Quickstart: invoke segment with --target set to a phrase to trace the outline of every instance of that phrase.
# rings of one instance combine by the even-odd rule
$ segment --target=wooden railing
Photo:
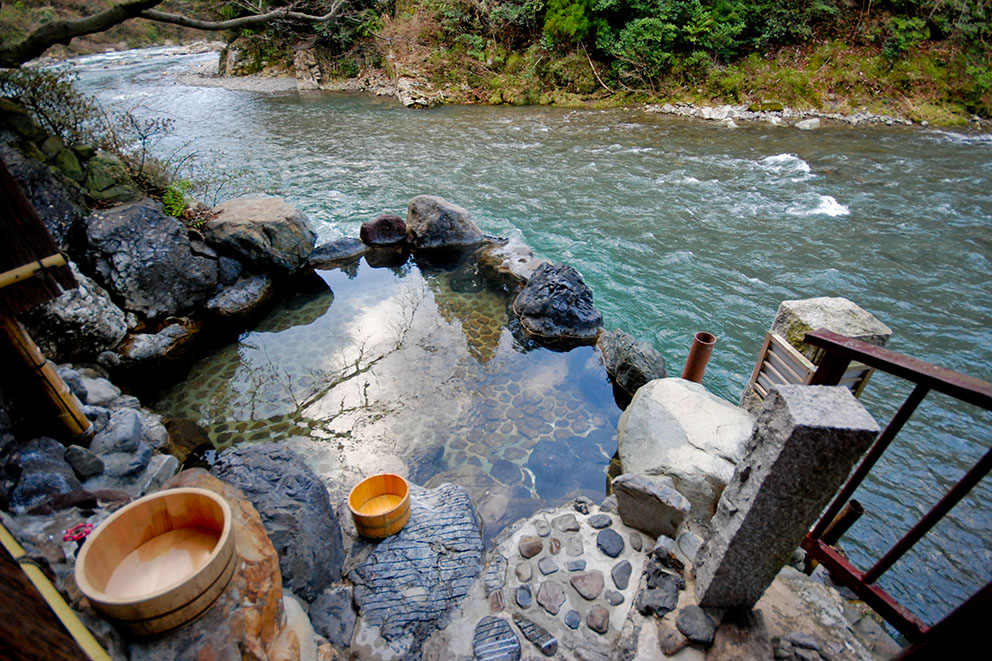
[[[879,347],[821,329],[805,335],[805,342],[822,350],[822,356],[810,385],[836,385],[841,381],[853,360],[916,384],[911,393],[879,436],[833,502],[801,544],[809,557],[824,565],[835,579],[847,586],[910,641],[922,641],[931,628],[914,615],[890,595],[875,584],[881,575],[906,553],[992,469],[992,448],[988,451],[935,506],[866,572],[854,566],[823,539],[824,534],[912,414],[930,391],[939,392],[987,410],[992,410],[992,384],[984,381]],[[976,598],[987,609],[992,601],[991,582],[964,605],[974,611]],[[963,621],[968,615],[962,606],[933,629],[943,631],[953,627],[955,617]]]

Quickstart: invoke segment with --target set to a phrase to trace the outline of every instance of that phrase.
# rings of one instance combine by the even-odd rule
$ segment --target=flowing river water
[[[694,332],[707,330],[719,338],[703,385],[736,404],[781,300],[825,296],[847,296],[894,329],[888,348],[992,381],[992,136],[929,129],[825,127],[811,132],[753,124],[730,130],[708,122],[668,118],[637,109],[577,110],[542,107],[451,107],[411,112],[391,100],[326,93],[259,93],[179,84],[172,73],[217,55],[180,56],[161,49],[78,60],[81,84],[103,101],[174,120],[173,132],[152,146],[159,156],[192,153],[215,173],[244,174],[220,191],[219,200],[247,188],[280,194],[307,214],[323,241],[357,234],[360,224],[382,212],[403,213],[415,194],[437,194],[467,208],[486,233],[519,237],[543,256],[580,269],[609,328],[622,328],[660,350],[678,376]],[[164,413],[200,419],[220,447],[236,440],[281,439],[303,452],[320,473],[337,476],[417,465],[417,479],[459,481],[471,490],[486,518],[487,535],[540,506],[579,494],[602,498],[619,414],[595,351],[587,348],[560,354],[528,346],[510,331],[505,298],[468,263],[458,266],[411,263],[378,269],[364,261],[347,270],[323,271],[312,289],[285,302],[256,329],[193,368],[189,381],[166,393],[157,406]],[[844,539],[855,564],[867,568],[992,445],[992,415],[932,394],[857,495],[869,511]],[[934,622],[992,578],[992,523],[987,479],[879,582],[926,621]],[[883,426],[910,390],[905,382],[876,374],[861,400]]]

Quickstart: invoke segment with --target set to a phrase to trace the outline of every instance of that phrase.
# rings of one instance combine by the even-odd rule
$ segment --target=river
[[[266,94],[178,84],[170,73],[216,56],[179,56],[160,50],[86,58],[76,63],[83,87],[105,102],[136,106],[138,114],[170,117],[174,131],[152,145],[159,156],[195,154],[206,169],[235,176],[211,203],[248,189],[277,193],[307,213],[323,241],[357,234],[361,223],[384,211],[404,215],[407,202],[418,193],[437,194],[467,208],[486,233],[518,236],[542,255],[580,269],[609,328],[621,328],[661,350],[673,375],[680,373],[693,334],[704,329],[719,337],[703,385],[736,404],[781,300],[825,296],[847,296],[894,329],[888,348],[992,381],[992,136],[907,127],[827,127],[807,132],[752,123],[730,130],[713,123],[660,116],[638,109],[582,110],[541,107],[447,107],[426,111],[405,110],[392,100],[319,92]],[[869,511],[844,540],[853,561],[866,568],[992,445],[992,415],[931,395],[858,496]],[[988,479],[880,582],[926,621],[935,621],[992,578],[992,520]],[[910,390],[906,384],[876,374],[862,400],[883,426]],[[604,426],[615,425],[618,409],[596,414]],[[336,297],[347,279],[329,276]]]

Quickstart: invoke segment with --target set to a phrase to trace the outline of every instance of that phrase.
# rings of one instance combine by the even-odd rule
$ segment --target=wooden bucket
[[[230,508],[224,499],[211,491],[197,488],[180,488],[163,491],[141,498],[120,509],[95,528],[79,552],[75,569],[76,583],[96,609],[131,634],[142,636],[169,631],[195,619],[207,611],[229,584],[236,565]]]
[[[407,523],[410,515],[409,486],[404,478],[395,474],[386,473],[372,476],[362,481],[351,490],[348,499],[349,508],[359,534],[369,538],[385,538],[400,531]]]

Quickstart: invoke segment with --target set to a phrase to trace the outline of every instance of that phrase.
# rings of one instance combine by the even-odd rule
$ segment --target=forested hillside
[[[404,73],[424,78],[445,92],[450,101],[494,103],[583,103],[618,104],[652,100],[742,103],[773,101],[799,107],[843,112],[861,108],[951,124],[973,114],[992,116],[992,2],[985,0],[550,0],[346,0],[341,17],[323,24],[283,20],[222,35],[252,54],[256,68],[291,64],[294,51],[304,45],[316,48],[326,69],[335,76],[355,76],[367,68],[384,68],[391,74]],[[318,15],[336,4],[329,0],[227,2],[172,0],[161,8],[214,19],[243,16],[290,4],[298,10]],[[17,27],[55,10],[43,4],[24,1],[3,4],[4,39]],[[148,39],[175,28],[142,20],[131,20],[132,30]],[[63,8],[78,11],[101,2],[65,2]]]

